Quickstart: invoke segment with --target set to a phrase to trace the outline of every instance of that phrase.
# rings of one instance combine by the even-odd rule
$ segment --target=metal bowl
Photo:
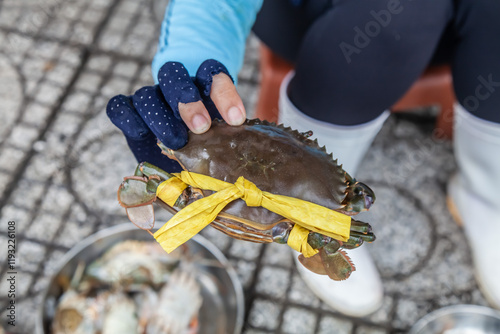
[[[197,235],[187,242],[190,251],[198,259],[208,260],[196,264],[199,274],[197,278],[200,285],[203,298],[203,303],[200,310],[199,321],[200,334],[213,334],[217,333],[240,334],[242,329],[244,313],[244,303],[243,290],[235,272],[227,259],[218,248],[200,235]],[[150,235],[130,224],[122,224],[99,232],[86,238],[69,251],[62,259],[59,271],[52,277],[48,286],[43,294],[43,302],[38,314],[37,324],[37,333],[42,334],[49,333],[57,302],[63,291],[58,281],[58,277],[72,277],[79,262],[89,263],[101,256],[104,252],[115,244],[125,240],[134,240],[151,241],[152,239]]]
[[[439,309],[426,315],[415,324],[408,334],[496,334],[500,333],[500,312],[487,307],[472,305],[455,305]]]

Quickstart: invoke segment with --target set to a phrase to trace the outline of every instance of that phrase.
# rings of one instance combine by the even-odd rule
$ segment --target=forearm
[[[158,50],[152,64],[153,77],[157,80],[157,74],[161,66],[168,61],[181,61],[192,76],[195,74],[200,64],[205,60],[211,58],[218,60],[226,66],[232,77],[236,79],[238,73],[242,66],[246,40],[263,0],[171,0],[166,12],[165,18],[162,24]]]

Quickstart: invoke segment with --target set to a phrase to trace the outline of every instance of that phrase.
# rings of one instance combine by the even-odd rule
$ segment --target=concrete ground
[[[9,221],[15,221],[16,261],[16,327],[5,325],[8,331],[15,333],[33,333],[36,312],[41,303],[41,294],[63,255],[80,240],[103,228],[127,222],[125,214],[116,201],[116,190],[123,177],[132,173],[136,163],[121,134],[108,120],[104,111],[108,99],[119,93],[130,94],[142,86],[151,84],[150,63],[155,50],[160,24],[153,0],[73,0],[25,1],[7,0],[0,3],[0,206],[0,247],[1,255],[0,304],[3,325],[8,317],[10,269],[7,265]],[[443,306],[465,303],[487,305],[474,279],[470,253],[463,231],[453,221],[445,206],[446,182],[456,168],[451,143],[432,138],[434,115],[428,112],[391,115],[365,159],[357,178],[374,187],[378,200],[365,220],[371,222],[378,237],[375,243],[367,245],[382,276],[385,292],[384,307],[366,318],[347,317],[325,305],[309,291],[298,274],[287,246],[255,244],[233,240],[210,227],[201,233],[220,248],[233,264],[244,288],[246,308],[243,334],[277,333],[341,333],[374,334],[405,332],[422,316]],[[258,66],[257,41],[251,37],[238,88],[248,110],[253,110],[258,94]]]

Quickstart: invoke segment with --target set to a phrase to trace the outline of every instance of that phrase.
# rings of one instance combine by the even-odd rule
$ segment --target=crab
[[[54,317],[52,323],[52,334],[79,333],[87,334],[96,333],[111,333],[130,334],[134,333],[191,334],[197,333],[199,313],[203,300],[200,284],[196,277],[197,269],[188,245],[178,249],[177,253],[167,256],[157,242],[133,240],[124,240],[114,245],[87,266],[84,262],[79,262],[67,289],[60,297],[54,311]],[[70,280],[63,275],[60,280]]]
[[[184,170],[210,176],[233,184],[241,175],[263,191],[293,197],[320,205],[332,210],[351,216],[370,209],[375,200],[375,195],[369,187],[350,176],[325,148],[319,146],[317,140],[311,140],[312,131],[302,133],[283,126],[260,120],[246,120],[243,125],[235,127],[217,119],[212,122],[210,130],[203,134],[189,134],[188,144],[181,149],[173,150],[158,142],[163,153],[180,164]],[[172,177],[169,173],[145,162],[139,164],[133,176],[125,177],[118,191],[118,201],[126,209],[129,219],[139,227],[148,230],[154,228],[154,211],[152,203],[155,202],[174,214],[191,203],[212,193],[189,186],[171,207],[156,197],[156,189],[160,183]],[[210,225],[236,239],[262,243],[287,243],[294,222],[262,207],[249,207],[243,200],[239,199],[226,206]],[[299,261],[308,269],[320,275],[327,275],[334,280],[345,280],[356,268],[344,250],[358,247],[365,242],[373,242],[375,238],[370,224],[351,219],[349,240],[341,241],[313,231],[308,234],[307,243],[319,252],[309,258],[299,254]]]

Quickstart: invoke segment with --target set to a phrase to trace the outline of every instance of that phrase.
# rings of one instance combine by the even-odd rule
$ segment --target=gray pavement
[[[152,84],[150,65],[159,30],[158,11],[153,8],[153,0],[74,0],[26,1],[7,0],[0,3],[0,206],[0,247],[2,268],[0,272],[0,307],[4,325],[7,318],[9,269],[7,265],[8,221],[16,221],[16,327],[5,326],[8,331],[15,333],[33,333],[36,312],[41,302],[41,294],[63,255],[81,239],[104,228],[128,221],[116,200],[116,190],[123,176],[130,175],[136,164],[121,135],[107,119],[104,109],[109,98],[118,93],[130,94],[142,86]],[[404,333],[422,316],[442,306],[464,303],[487,305],[474,280],[470,252],[461,228],[454,223],[445,206],[446,181],[456,168],[451,143],[433,139],[433,110],[390,116],[365,159],[357,178],[374,187],[378,199],[372,210],[362,218],[372,224],[379,239],[368,246],[382,275],[385,292],[384,306],[366,318],[347,317],[325,305],[306,288],[295,268],[290,250],[284,246],[255,244],[234,240],[209,227],[201,233],[219,246],[234,266],[244,287],[246,308],[244,334],[279,333],[350,333],[363,334]],[[253,110],[258,94],[258,41],[251,36],[238,88],[248,111]]]

